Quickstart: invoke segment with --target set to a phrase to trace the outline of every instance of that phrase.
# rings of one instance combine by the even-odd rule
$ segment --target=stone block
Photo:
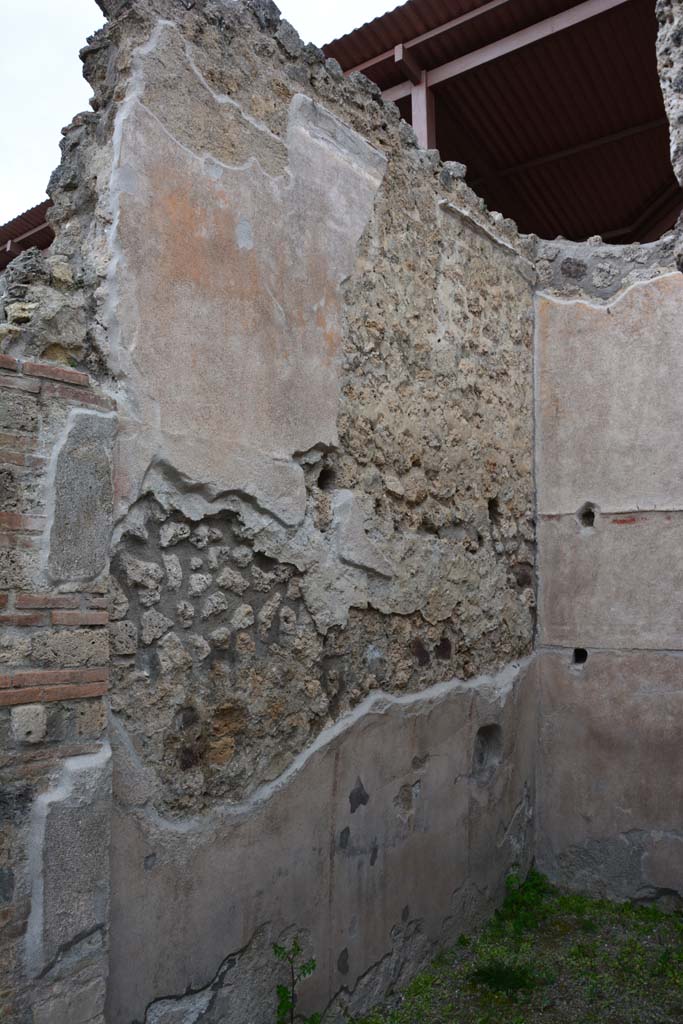
[[[106,927],[109,898],[109,854],[111,799],[110,749],[107,743],[95,754],[71,758],[64,762],[57,783],[36,798],[32,811],[30,841],[30,875],[31,907],[25,944],[27,966],[31,976],[38,977],[66,950],[74,951],[76,940]],[[91,956],[90,944],[86,944],[84,955]]]
[[[58,629],[42,630],[34,634],[32,640],[31,659],[38,664],[59,668],[67,666],[97,666],[107,664],[109,656],[109,637],[107,628],[90,628],[86,629]]]
[[[110,541],[113,498],[111,451],[116,429],[115,417],[90,411],[76,410],[70,413],[65,433],[57,453],[54,471],[52,519],[50,535],[48,565],[50,576],[56,580],[90,579],[100,574],[106,568]]]
[[[47,715],[45,707],[39,703],[34,705],[22,705],[13,707],[11,711],[11,730],[13,739],[18,743],[25,744],[35,744],[40,742],[45,738],[47,729]]]

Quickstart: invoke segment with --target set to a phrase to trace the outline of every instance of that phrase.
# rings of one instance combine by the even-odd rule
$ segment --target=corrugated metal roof
[[[46,214],[52,203],[48,199],[19,215],[0,227],[0,270],[5,268],[18,253],[28,248],[36,246],[40,249],[45,249],[50,245],[54,237],[54,233],[46,222]]]
[[[402,5],[325,46],[327,56],[335,57],[346,70],[389,50],[401,42],[405,42],[461,16],[486,6],[489,0],[409,0]],[[425,41],[413,51],[423,67],[429,69],[456,57],[583,2],[583,0],[508,0],[508,2],[435,38]]]
[[[444,159],[456,159],[468,165],[468,179],[491,207],[516,220],[522,229],[547,237],[584,238],[593,234],[610,234],[642,223],[614,241],[647,236],[649,222],[645,212],[668,203],[672,225],[683,200],[672,171],[668,150],[668,132],[656,65],[656,20],[653,0],[630,1],[473,69],[434,87],[437,115],[437,143]],[[324,48],[347,70],[454,18],[483,6],[488,0],[412,0]],[[422,68],[431,69],[577,5],[581,0],[511,0],[444,33],[424,41],[409,50]],[[405,79],[390,56],[365,71],[384,90]],[[580,147],[585,147],[558,159],[511,171],[514,167]],[[606,136],[620,136],[590,149],[587,144]]]

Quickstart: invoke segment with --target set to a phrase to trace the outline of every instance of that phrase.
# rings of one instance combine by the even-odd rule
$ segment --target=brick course
[[[43,397],[69,400],[81,406],[85,406],[112,411],[117,407],[114,400],[106,396],[102,396],[89,389],[80,389],[67,384],[51,383],[46,383],[43,388]]]
[[[42,516],[25,515],[11,512],[0,512],[0,529],[5,530],[14,530],[30,532],[42,532],[46,522],[46,517]]]
[[[9,706],[42,702],[50,702],[98,697],[106,693],[108,686],[106,681],[82,685],[66,685],[35,687],[23,689],[8,689],[0,690],[0,706]]]
[[[16,451],[23,450],[33,451],[37,446],[37,440],[35,437],[23,434],[0,432],[0,447],[7,447]]]
[[[16,595],[15,602],[15,607],[19,609],[78,609],[80,602],[80,596],[69,594],[53,594],[21,593]]]
[[[40,381],[28,379],[21,377],[13,377],[0,373],[0,387],[15,389],[37,394],[41,391],[42,386]]]
[[[0,614],[0,625],[24,627],[45,625],[47,620],[45,615],[37,612],[17,613]]]
[[[41,539],[39,535],[28,535],[18,532],[0,532],[0,547],[7,548],[14,548],[33,549],[39,547]]]
[[[107,667],[90,668],[50,669],[41,670],[33,669],[9,669],[12,687],[52,686],[53,685],[104,682],[108,680],[109,671]]]
[[[78,386],[89,386],[90,382],[90,378],[88,374],[58,365],[28,361],[22,362],[22,369],[25,374],[32,376],[36,376],[71,384]]]

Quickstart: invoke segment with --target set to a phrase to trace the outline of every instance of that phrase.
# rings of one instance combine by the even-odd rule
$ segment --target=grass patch
[[[629,903],[617,904],[555,889],[540,873],[532,871],[525,881],[512,874],[508,879],[505,903],[478,935],[461,936],[453,949],[441,953],[428,970],[417,976],[408,988],[353,1024],[683,1024],[683,915]]]

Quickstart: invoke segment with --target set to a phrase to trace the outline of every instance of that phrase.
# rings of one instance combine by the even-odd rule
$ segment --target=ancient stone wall
[[[364,76],[350,75],[299,39],[268,1],[106,0],[107,25],[82,51],[94,107],[65,128],[62,163],[50,182],[56,239],[47,254],[23,253],[0,281],[0,471],[3,483],[0,528],[0,722],[4,792],[0,871],[4,919],[2,991],[11,1024],[270,1023],[278,974],[270,943],[299,932],[319,966],[302,993],[305,1012],[327,1009],[329,1021],[368,1007],[497,905],[510,867],[526,870],[536,850],[545,870],[562,881],[625,895],[682,887],[669,868],[677,826],[663,784],[641,766],[656,736],[663,765],[674,757],[676,614],[669,599],[680,574],[673,419],[680,365],[674,325],[680,297],[675,236],[641,248],[537,241],[487,209],[463,182],[463,168],[417,148],[412,131]],[[637,743],[625,739],[639,701],[645,701]],[[539,654],[533,656],[537,570],[540,574]],[[572,663],[574,647],[588,649],[587,662]],[[592,824],[581,815],[588,786]],[[643,602],[633,580],[649,585]]]
[[[0,996],[4,1017],[10,1021],[67,1022],[92,1019],[103,1011],[105,997],[111,803],[111,757],[106,735],[103,697],[108,685],[108,555],[113,493],[110,455],[116,426],[112,400],[93,385],[86,373],[53,363],[2,355],[0,359],[0,471],[2,478],[0,520],[0,740],[2,775],[0,861],[3,975]],[[10,276],[10,300],[17,291],[22,266],[14,264]]]
[[[118,114],[111,200],[115,219],[106,316],[121,388],[120,522],[113,569],[130,611],[115,629],[113,705],[160,784],[156,803],[169,812],[204,809],[217,799],[238,799],[280,773],[319,731],[375,689],[416,690],[455,675],[467,678],[529,652],[532,634],[531,267],[518,247],[499,243],[456,211],[457,198],[477,211],[463,183],[443,189],[436,159],[404,144],[397,115],[319,61],[301,65],[302,48],[281,24],[274,38],[259,32],[256,20],[228,8],[218,21],[203,14],[174,24],[157,21],[133,57],[130,84]]]
[[[680,413],[683,367],[680,337],[683,279],[675,270],[680,253],[680,231],[648,246],[606,247],[597,238],[582,246],[541,242],[539,272],[541,290],[536,301],[536,470],[539,554],[539,615],[538,648],[539,716],[537,856],[540,867],[561,883],[618,898],[651,899],[675,907],[683,894],[681,755],[678,730],[683,691],[680,668],[683,646],[680,618],[683,541],[680,441]],[[679,3],[662,0],[656,5],[659,24],[658,65],[671,128],[672,164],[681,181],[682,12]]]
[[[493,222],[462,182],[417,148],[409,131],[363,80],[347,82],[266,8],[210,7],[194,15],[150,21],[131,60],[127,92],[117,114],[111,199],[114,224],[105,316],[118,379],[121,426],[117,484],[120,515],[112,564],[119,608],[112,636],[116,823],[112,853],[112,946],[109,1020],[168,1020],[189,987],[188,1015],[201,1003],[202,1020],[268,1020],[277,972],[269,966],[268,943],[288,928],[300,927],[320,963],[306,995],[311,1008],[360,1009],[496,901],[506,868],[530,856],[533,773],[527,745],[526,670],[480,678],[531,651],[533,622],[531,347],[533,267],[510,227]],[[482,776],[474,766],[475,737],[482,728]],[[185,943],[176,945],[171,921],[184,920]],[[480,859],[474,852],[491,841],[499,852]]]
[[[65,132],[64,159],[51,183],[57,239],[47,256],[30,254],[13,263],[3,284],[3,334],[8,402],[52,402],[16,430],[29,460],[45,459],[46,476],[23,472],[36,505],[19,510],[36,537],[33,562],[2,577],[11,626],[4,719],[19,780],[34,749],[42,770],[13,820],[5,855],[18,876],[12,917],[17,1012],[78,1024],[100,1019],[105,975],[109,969],[107,1021],[165,1021],[189,987],[205,1020],[269,1020],[275,982],[268,943],[293,928],[306,935],[321,964],[306,996],[312,1007],[361,1008],[496,904],[509,866],[529,863],[533,829],[532,668],[534,545],[532,469],[532,244],[485,210],[453,167],[418,149],[412,132],[364,78],[344,79],[337,65],[300,41],[271,5],[153,3],[109,4],[110,23],[82,53],[95,101]],[[98,704],[109,679],[109,723],[81,749],[70,743],[79,708]],[[20,732],[47,718],[52,733]],[[16,540],[9,560],[28,558]],[[113,746],[113,799],[107,771]],[[185,921],[181,944],[172,921]]]

